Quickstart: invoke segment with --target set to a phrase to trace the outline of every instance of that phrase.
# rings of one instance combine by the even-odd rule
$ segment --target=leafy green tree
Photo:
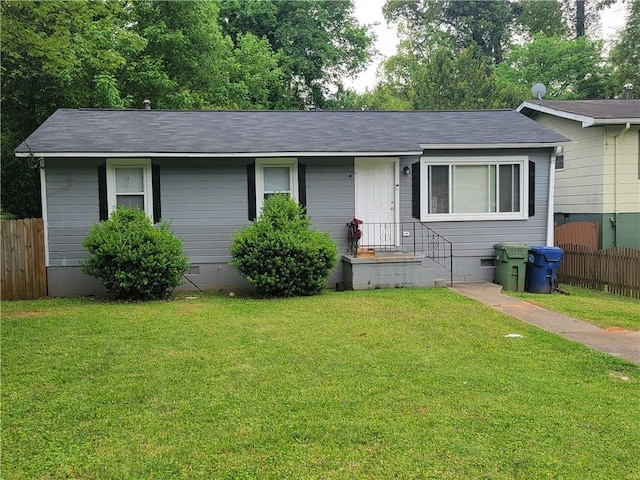
[[[588,99],[605,98],[608,94],[611,70],[603,63],[602,42],[589,40],[586,36],[568,40],[560,37],[551,37],[538,33],[529,44],[514,47],[496,70],[501,85],[510,85],[521,92],[522,99],[530,98],[530,88],[536,82],[543,82],[547,88],[546,98],[555,99]]]
[[[115,72],[123,63],[123,58],[112,47],[118,43],[139,43],[139,39],[124,35],[124,39],[110,27],[121,8],[117,2],[83,2],[75,1],[41,2],[5,1],[0,4],[0,21],[2,33],[2,62],[0,69],[2,80],[2,107],[1,111],[2,155],[1,187],[3,208],[20,217],[40,216],[39,173],[29,160],[15,158],[12,150],[59,106],[75,107],[96,106],[115,107],[123,106],[114,81]],[[90,36],[96,37],[92,42],[87,41]]]
[[[634,86],[637,98],[637,92],[640,88],[640,1],[630,1],[628,5],[629,12],[626,25],[620,34],[619,40],[614,45],[610,53],[610,60],[614,69],[612,85],[613,85],[613,90],[617,96],[623,96],[622,88],[625,84],[630,83]]]
[[[390,58],[384,66],[387,72],[385,83],[397,93],[398,97],[406,99],[410,104],[412,109],[421,110],[448,110],[514,107],[520,102],[517,92],[508,85],[499,85],[496,76],[477,46],[470,46],[457,55],[449,48],[442,47],[435,50],[425,59],[419,62],[414,59],[400,55]]]
[[[458,53],[473,45],[478,46],[484,55],[492,59],[496,63],[502,61],[504,51],[511,38],[511,27],[514,16],[514,10],[512,2],[472,0],[435,2],[430,0],[411,1],[403,0],[388,0],[383,9],[386,19],[394,23],[398,23],[400,36],[405,39],[417,50],[440,48],[451,44]]]
[[[279,55],[274,53],[268,41],[249,33],[239,33],[233,41],[218,25],[218,8],[216,3],[201,0],[185,2],[137,1],[115,0],[107,2],[65,1],[28,2],[8,0],[1,3],[2,55],[2,101],[1,118],[2,140],[2,208],[19,216],[40,216],[39,175],[27,160],[14,158],[13,149],[58,108],[101,107],[109,108],[140,107],[145,98],[151,99],[155,108],[273,108],[281,105],[286,90]]]
[[[515,28],[518,33],[523,34],[530,38],[535,34],[539,33],[543,33],[548,36],[567,37],[570,30],[563,17],[564,13],[562,0],[521,0],[515,4],[514,9],[518,21]]]
[[[342,84],[342,79],[359,73],[366,65],[372,55],[373,37],[366,26],[359,24],[353,14],[353,4],[352,0],[336,1],[316,0],[298,1],[255,0],[228,0],[219,2],[221,23],[224,30],[235,42],[241,34],[252,33],[258,37],[267,39],[274,52],[279,53],[279,64],[284,72],[287,91],[276,106],[280,108],[299,108],[314,107],[325,108],[332,91]]]

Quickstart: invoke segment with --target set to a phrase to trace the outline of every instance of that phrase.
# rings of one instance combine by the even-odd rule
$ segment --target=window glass
[[[429,190],[430,194],[429,203],[429,213],[449,213],[449,166],[445,165],[440,166],[429,166]]]
[[[265,199],[268,194],[279,192],[286,193],[290,192],[290,167],[286,166],[264,166],[264,187]]]
[[[124,206],[132,208],[139,208],[144,210],[144,195],[117,195],[116,202],[117,206]]]
[[[151,168],[151,164],[149,160],[136,159],[124,159],[112,160],[107,160],[106,178],[107,202],[108,210],[110,211],[119,206],[124,206],[132,208],[139,208],[145,212],[150,218],[153,218],[153,213]]]
[[[456,165],[453,169],[453,213],[483,213],[495,211],[495,195],[493,194],[495,179],[495,165]]]
[[[137,193],[143,193],[144,191],[143,181],[144,177],[144,171],[142,167],[137,167],[133,168],[115,168],[116,184],[116,194]]]
[[[499,212],[518,212],[520,209],[520,184],[519,180],[520,174],[520,165],[516,164],[512,165],[499,165]]]

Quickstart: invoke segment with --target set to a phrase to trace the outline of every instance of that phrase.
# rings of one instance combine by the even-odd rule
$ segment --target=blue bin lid
[[[563,251],[561,248],[553,246],[530,246],[529,251],[535,254],[544,256],[546,260],[552,262],[556,262],[561,260],[563,256]]]

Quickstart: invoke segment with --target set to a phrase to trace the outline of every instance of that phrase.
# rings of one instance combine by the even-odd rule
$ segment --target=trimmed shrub
[[[250,226],[244,228],[234,235],[231,251],[232,259],[230,263],[253,285],[261,296],[270,297],[286,297],[316,294],[326,288],[326,279],[337,262],[338,249],[335,242],[328,233],[311,230],[311,220],[299,205],[287,195],[273,195],[266,199],[260,217]]]
[[[118,207],[106,221],[92,226],[83,241],[83,246],[90,254],[83,264],[82,271],[87,274],[99,278],[110,293],[117,299],[127,299],[146,300],[167,298],[180,282],[189,265],[187,257],[183,254],[182,241],[171,232],[167,223],[162,223],[155,227],[142,210],[123,207]]]

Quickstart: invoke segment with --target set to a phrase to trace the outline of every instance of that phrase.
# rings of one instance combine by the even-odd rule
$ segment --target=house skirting
[[[182,283],[174,290],[178,292],[223,290],[248,291],[254,289],[241,274],[227,263],[209,263],[207,264],[192,264],[188,272],[184,275]],[[79,266],[49,266],[47,270],[47,295],[53,297],[71,297],[95,295],[100,296],[106,295],[107,291],[98,279],[84,274]],[[342,282],[342,266],[340,263],[328,279],[328,285],[332,287],[338,282]]]

